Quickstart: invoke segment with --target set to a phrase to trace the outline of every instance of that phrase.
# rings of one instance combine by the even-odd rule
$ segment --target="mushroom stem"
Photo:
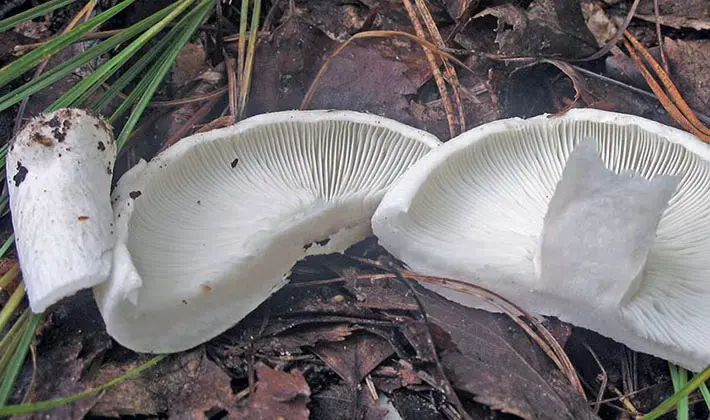
[[[113,227],[113,215],[110,203],[110,186],[116,150],[111,128],[98,116],[76,109],[61,109],[49,114],[41,115],[30,122],[17,136],[10,148],[6,165],[10,204],[18,256],[32,311],[38,314],[60,299],[105,281],[109,276],[114,238]]]

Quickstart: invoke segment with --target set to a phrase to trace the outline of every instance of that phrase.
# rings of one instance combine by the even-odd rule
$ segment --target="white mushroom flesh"
[[[369,115],[342,111],[295,111],[261,115],[232,126],[184,139],[148,163],[142,162],[123,176],[113,194],[118,240],[111,281],[94,291],[110,334],[123,345],[139,352],[176,352],[201,344],[232,326],[284,284],[284,278],[295,262],[307,255],[341,251],[370,234],[370,218],[387,188],[410,166],[439,143],[433,136],[393,121]]]
[[[563,320],[594,330],[621,342],[636,350],[659,356],[694,370],[703,369],[710,361],[710,331],[706,321],[710,315],[710,265],[707,258],[710,249],[710,147],[689,134],[642,118],[588,109],[571,111],[562,117],[541,116],[527,120],[509,119],[480,126],[446,143],[413,166],[387,193],[373,219],[373,230],[385,248],[416,272],[466,280],[502,294],[534,313],[559,316]],[[597,147],[607,168],[616,174],[631,171],[649,180],[665,174],[677,177],[678,186],[660,218],[642,268],[635,268],[642,275],[638,281],[628,278],[605,279],[614,290],[606,290],[595,277],[596,283],[565,283],[564,287],[547,289],[540,279],[539,254],[545,217],[571,150],[585,136],[597,139]],[[446,289],[433,287],[451,299],[472,306],[492,310],[476,298]],[[603,270],[609,274],[621,265],[630,274],[633,261],[617,259]],[[663,191],[650,212],[663,210]],[[608,246],[630,246],[628,237]],[[557,273],[552,284],[564,282],[564,273]],[[647,215],[646,224],[652,224],[653,215]],[[608,223],[597,227],[603,229],[615,224]],[[644,250],[644,244],[636,241],[635,245]],[[668,190],[669,184],[657,188]]]

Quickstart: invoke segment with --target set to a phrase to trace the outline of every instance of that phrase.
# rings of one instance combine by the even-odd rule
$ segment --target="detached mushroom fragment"
[[[698,372],[710,363],[710,264],[706,258],[710,250],[710,146],[685,132],[638,117],[588,109],[570,111],[562,117],[541,116],[526,120],[510,119],[482,125],[449,141],[417,163],[389,190],[373,217],[373,231],[386,249],[418,273],[461,279],[483,286],[513,300],[532,313],[555,316],[617,340],[635,350],[656,355]],[[465,305],[492,310],[474,297],[434,286],[438,292]]]
[[[406,169],[440,143],[434,136],[396,122],[372,115],[340,111],[294,111],[258,115],[232,126],[185,138],[146,164],[143,160],[121,178],[113,196],[118,237],[111,280],[94,291],[109,333],[121,344],[133,350],[147,352],[177,352],[199,345],[234,325],[280,287],[293,264],[307,255],[342,251],[371,233],[370,219],[386,190]]]
[[[32,311],[39,314],[62,298],[105,281],[110,274],[114,239],[113,215],[110,203],[110,188],[116,149],[111,127],[99,117],[82,110],[65,108],[33,119],[15,138],[9,149],[6,166],[10,205],[18,255]]]

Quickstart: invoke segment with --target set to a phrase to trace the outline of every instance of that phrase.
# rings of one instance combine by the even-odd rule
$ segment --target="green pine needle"
[[[56,9],[68,5],[78,0],[52,0],[23,12],[12,16],[0,21],[0,32],[4,32],[11,28],[36,17],[45,15]]]

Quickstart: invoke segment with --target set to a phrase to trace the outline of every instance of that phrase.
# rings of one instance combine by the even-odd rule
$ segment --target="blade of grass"
[[[677,420],[688,420],[689,416],[689,399],[687,395],[679,400],[677,407]],[[678,389],[675,389],[676,392],[683,388],[687,383],[687,372],[684,368],[678,367]]]
[[[74,106],[86,99],[109,77],[114,73],[154,36],[162,30],[187,8],[195,0],[181,0],[173,4],[174,7],[166,17],[146,31],[128,46],[102,66],[74,86],[60,98],[47,108],[46,112],[51,112],[60,108],[65,107]]]
[[[196,13],[195,17],[188,22],[184,31],[171,47],[165,53],[158,62],[154,77],[150,78],[145,90],[140,94],[142,95],[132,112],[122,130],[117,140],[118,150],[120,150],[126,142],[131,132],[135,126],[164,77],[170,69],[177,56],[184,46],[189,40],[201,23],[206,19],[215,3],[211,0],[203,0],[196,8],[200,13]]]
[[[0,247],[0,258],[4,257],[5,254],[8,250],[13,244],[15,238],[13,233],[12,235],[6,239],[5,243]]]
[[[12,267],[4,274],[0,278],[0,289],[4,289],[11,282],[16,278],[19,273],[19,263],[14,263]]]
[[[15,322],[11,328],[5,336],[0,341],[0,353],[5,354],[9,351],[7,346],[8,346],[13,337],[18,336],[23,329],[24,324],[28,319],[30,312],[29,308],[26,308],[20,316]],[[2,370],[0,367],[0,373]]]
[[[170,52],[172,47],[177,47],[182,48],[182,46],[175,45],[176,40],[180,39],[187,26],[184,24],[169,36],[165,37],[167,43],[162,50],[155,52],[164,54],[156,60],[152,60],[152,65],[144,75],[138,84],[128,96],[124,98],[119,106],[108,119],[109,123],[114,123],[117,119],[139,100],[141,96],[148,88],[151,82],[155,78],[163,79],[160,75],[161,64],[163,60],[169,59]],[[192,10],[183,18],[185,22],[190,21],[197,18],[201,11],[200,6]]]
[[[710,391],[705,383],[704,382],[700,384],[699,389],[707,407],[710,411]]]
[[[107,10],[97,15],[88,21],[79,25],[71,31],[54,39],[32,51],[20,58],[8,64],[0,70],[0,87],[4,86],[11,81],[20,76],[40,63],[48,56],[53,54],[76,41],[86,33],[101,25],[133,3],[136,0],[124,0]]]
[[[22,301],[25,292],[25,288],[24,283],[20,282],[19,286],[15,290],[12,294],[0,313],[0,331],[4,330],[6,325],[19,306]]]
[[[28,10],[4,19],[0,21],[0,32],[4,32],[9,29],[21,23],[37,17],[45,15],[52,11],[77,1],[78,0],[54,0],[41,4]]]
[[[77,68],[83,65],[128,40],[133,38],[165,17],[175,5],[170,5],[104,41],[99,43],[83,53],[53,68],[39,77],[31,83],[26,83],[0,98],[0,111],[5,110],[29,96],[49,86],[59,80],[65,77]]]
[[[676,392],[670,397],[665,400],[654,409],[642,417],[642,420],[655,420],[662,416],[674,408],[681,399],[685,398],[702,384],[706,382],[710,377],[710,365],[697,375],[696,375],[681,389]]]
[[[116,96],[120,94],[127,85],[142,73],[145,68],[149,65],[155,63],[155,57],[162,52],[164,52],[167,45],[172,41],[182,28],[185,22],[191,16],[187,13],[168,33],[136,62],[127,69],[123,73],[100,98],[96,103],[91,106],[93,110],[99,112],[111,102]]]
[[[152,358],[143,364],[129,371],[123,375],[97,387],[89,389],[85,391],[68,397],[45,401],[18,405],[5,406],[0,408],[0,416],[20,415],[27,414],[67,404],[92,395],[102,391],[125,380],[135,376],[148,369],[154,366],[167,357],[167,355],[159,355]]]
[[[255,0],[252,12],[249,36],[249,40],[246,57],[244,64],[243,75],[242,79],[243,83],[240,87],[240,96],[239,119],[242,119],[246,114],[246,106],[249,94],[250,88],[253,65],[260,19],[261,0]],[[240,16],[240,19],[244,18],[246,21],[246,16]]]
[[[62,33],[62,35],[72,30],[82,19],[86,22],[90,17],[96,6],[97,0],[89,0],[85,5],[66,26]],[[26,108],[29,102],[29,96],[23,99],[20,105],[15,118],[15,124],[13,129],[13,133],[17,133],[20,131],[23,121]],[[35,73],[31,81],[26,84],[33,84],[34,81],[41,76],[49,62],[51,57],[47,56],[35,69]]]
[[[33,314],[30,318],[28,325],[24,330],[19,344],[10,361],[7,370],[5,371],[0,384],[0,407],[4,407],[9,399],[13,387],[18,374],[23,364],[38,325],[43,315]]]

